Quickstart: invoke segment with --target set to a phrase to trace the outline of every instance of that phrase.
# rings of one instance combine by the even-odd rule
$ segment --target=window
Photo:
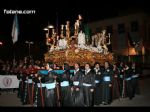
[[[107,32],[112,34],[113,32],[113,26],[111,25],[106,27]]]
[[[118,33],[120,34],[121,33],[125,33],[125,25],[123,24],[118,24]]]
[[[139,30],[139,26],[137,21],[132,21],[131,24],[131,32],[137,32]]]
[[[127,45],[126,41],[126,37],[125,33],[120,33],[118,36],[118,42],[117,42],[118,44],[118,48],[121,49],[125,49]]]
[[[96,29],[96,33],[101,32],[102,28],[101,27],[97,27]]]

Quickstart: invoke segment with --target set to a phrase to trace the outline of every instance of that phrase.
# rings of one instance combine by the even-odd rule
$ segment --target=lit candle
[[[74,28],[77,29],[77,26],[75,21]]]
[[[52,34],[54,34],[55,33],[55,29],[52,29]]]
[[[63,30],[64,25],[61,25],[61,30]]]
[[[65,25],[66,29],[67,31],[67,25]]]
[[[108,33],[109,39],[110,37],[110,33]]]

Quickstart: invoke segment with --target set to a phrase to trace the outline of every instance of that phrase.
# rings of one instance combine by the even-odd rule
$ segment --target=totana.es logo
[[[12,79],[8,77],[4,77],[6,78],[3,78],[3,83],[5,87],[9,87],[12,83]]]

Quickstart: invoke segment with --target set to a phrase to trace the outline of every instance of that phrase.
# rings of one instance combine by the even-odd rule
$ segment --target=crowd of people
[[[20,81],[18,91],[18,96],[23,104],[30,104],[36,107],[42,107],[47,106],[45,107],[62,106],[78,106],[85,107],[103,105],[109,105],[115,100],[122,98],[129,98],[131,101],[135,96],[135,94],[139,94],[139,88],[138,83],[139,77],[141,73],[141,68],[137,66],[135,62],[129,63],[122,62],[111,64],[106,61],[103,67],[100,63],[96,62],[95,65],[91,65],[88,63],[81,67],[79,63],[75,63],[73,67],[70,67],[69,64],[65,63],[61,66],[59,66],[55,63],[42,61],[30,62],[19,61],[15,66],[11,66],[8,62],[3,65],[1,70],[1,74],[10,74],[17,75],[18,80]]]

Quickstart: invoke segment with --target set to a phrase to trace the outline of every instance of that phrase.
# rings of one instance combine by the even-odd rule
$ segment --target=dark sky
[[[20,35],[19,37],[24,40],[29,40],[27,39],[36,40],[40,40],[43,38],[44,32],[42,29],[47,26],[48,22],[51,24],[56,25],[56,12],[58,15],[58,25],[65,24],[67,20],[71,21],[72,25],[76,19],[78,14],[82,14],[84,19],[84,22],[89,22],[101,19],[117,16],[119,10],[120,11],[124,11],[128,9],[142,9],[147,10],[145,4],[146,6],[146,2],[143,0],[122,0],[118,1],[112,0],[104,0],[106,1],[98,0],[82,0],[78,0],[74,1],[70,0],[49,0],[49,2],[47,1],[42,1],[38,2],[38,1],[32,3],[29,1],[21,1],[9,3],[1,4],[0,11],[0,39],[6,38],[10,38],[11,31],[13,19],[13,15],[11,14],[4,14],[4,9],[8,9],[16,10],[14,9],[23,10],[34,10],[37,12],[34,14],[18,15],[18,18],[20,30]]]
[[[11,33],[14,15],[10,14],[4,14],[4,9],[19,10],[34,10],[37,12],[34,14],[29,14],[21,15],[23,14],[18,15],[19,27],[20,32],[19,39],[17,43],[20,43],[23,47],[23,43],[27,40],[36,41],[38,41],[44,44],[45,40],[45,33],[42,29],[47,26],[49,21],[49,24],[52,24],[56,26],[56,12],[58,15],[58,21],[59,27],[61,24],[65,24],[68,19],[71,23],[71,25],[74,24],[75,20],[77,19],[77,15],[80,14],[82,15],[85,23],[103,19],[117,16],[119,12],[128,12],[128,10],[133,10],[140,9],[146,11],[150,11],[149,8],[149,3],[145,2],[148,0],[51,0],[45,1],[43,0],[39,1],[24,0],[26,1],[19,0],[15,0],[9,1],[5,0],[0,5],[0,41],[1,41],[5,44],[4,47],[8,49],[7,50],[3,49],[0,48],[3,52],[7,51],[9,53],[5,55],[9,55],[10,49],[7,48],[12,47],[12,40]],[[18,47],[18,52],[24,52],[21,47]],[[27,51],[27,46],[24,47],[26,47],[25,51]],[[43,49],[42,46],[40,53]],[[27,52],[26,54],[23,55],[27,55]]]

